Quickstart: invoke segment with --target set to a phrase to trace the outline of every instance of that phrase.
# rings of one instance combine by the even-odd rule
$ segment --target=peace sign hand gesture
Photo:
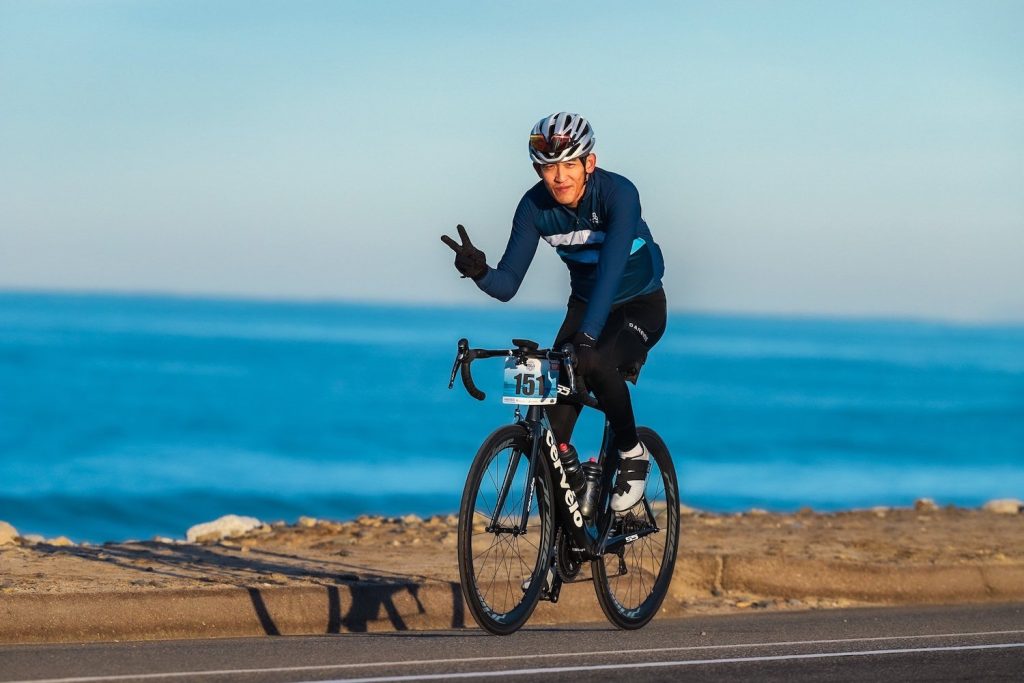
[[[484,276],[488,270],[485,254],[472,244],[465,228],[461,224],[456,226],[462,243],[458,244],[455,240],[446,235],[441,235],[441,240],[455,252],[455,267],[463,276],[477,280]]]

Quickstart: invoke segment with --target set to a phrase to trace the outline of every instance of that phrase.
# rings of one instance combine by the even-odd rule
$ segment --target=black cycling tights
[[[613,308],[601,333],[595,349],[598,357],[595,368],[584,377],[587,384],[602,405],[614,433],[614,446],[621,451],[628,451],[639,443],[628,387],[620,370],[634,366],[638,369],[646,359],[648,351],[661,337],[664,332],[666,320],[666,300],[663,288],[650,294],[638,297]],[[561,442],[568,442],[582,407],[577,405],[560,404],[548,407],[547,413],[556,437]],[[557,335],[554,348],[558,348],[573,337],[578,330],[586,311],[587,303],[577,297],[570,297],[565,319]]]

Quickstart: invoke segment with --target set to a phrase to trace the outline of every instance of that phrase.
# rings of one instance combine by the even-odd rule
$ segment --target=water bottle
[[[572,445],[567,443],[559,443],[558,448],[559,458],[561,462],[562,468],[565,473],[567,482],[578,498],[583,492],[586,485],[586,479],[579,461],[578,453]]]
[[[582,464],[582,469],[584,473],[586,483],[586,487],[584,492],[580,498],[580,511],[583,517],[587,518],[591,517],[596,508],[600,491],[602,470],[602,466],[593,457],[587,462]]]

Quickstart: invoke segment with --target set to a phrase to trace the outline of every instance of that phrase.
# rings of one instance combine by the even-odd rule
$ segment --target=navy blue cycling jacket
[[[588,302],[580,331],[598,339],[612,306],[660,289],[664,272],[663,256],[641,214],[639,194],[635,186],[625,177],[597,168],[588,180],[585,192],[575,210],[556,203],[541,181],[525,193],[516,210],[507,247],[497,267],[491,268],[476,282],[480,289],[499,300],[507,301],[515,295],[534,257],[539,240],[543,239],[553,247],[569,269],[572,294]]]

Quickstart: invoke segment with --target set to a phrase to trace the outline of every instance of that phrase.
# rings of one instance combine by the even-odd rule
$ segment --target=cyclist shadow
[[[409,617],[432,617],[451,614],[446,627],[459,628],[465,626],[462,597],[457,583],[397,572],[376,571],[364,566],[255,549],[239,555],[237,547],[207,546],[149,541],[99,546],[56,546],[42,543],[32,546],[32,551],[44,555],[62,555],[109,565],[141,574],[140,578],[127,581],[129,591],[141,588],[180,590],[222,588],[245,589],[260,629],[267,635],[283,635],[274,611],[293,619],[294,601],[285,599],[288,590],[325,591],[321,598],[299,600],[302,605],[317,605],[326,609],[326,620],[307,614],[302,621],[325,623],[324,633],[365,632],[375,625],[379,628],[386,623],[398,631],[409,630]],[[423,590],[430,584],[430,598],[424,599]],[[438,595],[444,595],[443,604],[438,604]]]

